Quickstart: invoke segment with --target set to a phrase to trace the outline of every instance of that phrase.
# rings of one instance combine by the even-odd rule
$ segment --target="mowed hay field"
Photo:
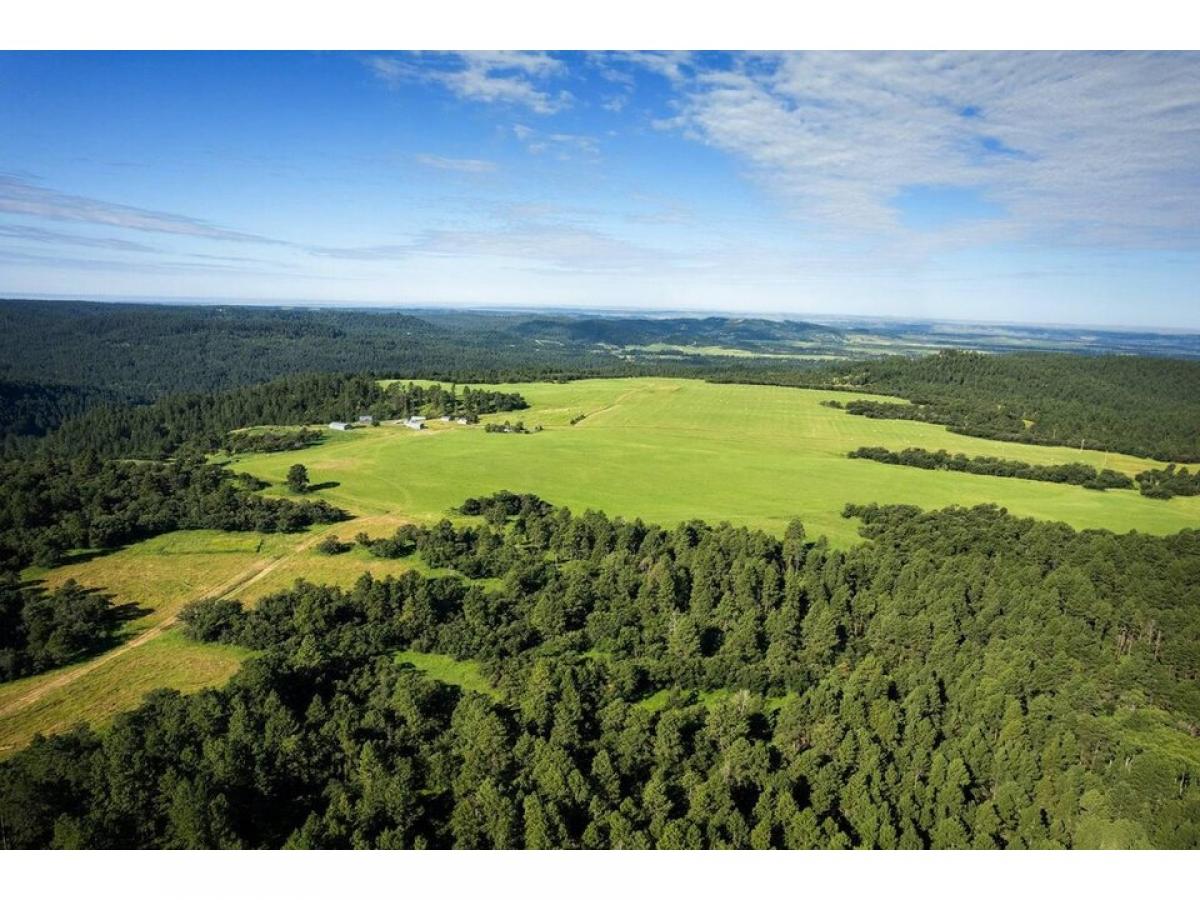
[[[544,426],[537,434],[488,434],[480,427],[434,422],[422,433],[392,424],[328,434],[325,443],[302,451],[244,456],[230,464],[272,482],[268,493],[289,497],[283,483],[289,465],[306,464],[313,484],[332,483],[315,494],[352,512],[355,519],[293,535],[232,534],[213,531],[176,532],[46,571],[25,573],[51,587],[69,578],[113,592],[118,603],[135,603],[147,613],[125,625],[127,642],[107,653],[64,669],[0,685],[0,757],[24,745],[38,732],[60,731],[81,720],[100,726],[157,687],[191,691],[225,682],[248,654],[234,648],[194,643],[169,626],[185,603],[205,596],[230,596],[250,604],[301,579],[347,586],[367,571],[380,578],[412,569],[430,573],[419,558],[380,561],[359,547],[333,557],[319,554],[314,545],[328,532],[348,542],[359,531],[383,537],[405,521],[430,521],[449,515],[464,498],[504,489],[535,492],[552,502],[670,525],[688,519],[724,520],[781,533],[790,517],[800,516],[810,533],[844,546],[859,540],[856,521],[840,517],[845,503],[908,503],[926,508],[996,502],[1017,514],[1065,521],[1076,527],[1167,533],[1200,525],[1200,497],[1152,501],[1133,491],[1092,492],[1079,487],[914,469],[845,458],[846,451],[865,445],[913,446],[1051,464],[1078,461],[1134,474],[1158,462],[1067,448],[1033,447],[958,436],[931,424],[865,419],[819,404],[859,395],[666,379],[603,379],[560,384],[514,384],[501,387],[524,395],[533,408],[488,418]],[[435,670],[434,660],[411,658],[418,669]]]
[[[553,503],[668,524],[695,518],[752,526],[779,533],[793,516],[801,517],[811,535],[825,535],[837,546],[857,541],[857,522],[840,516],[846,503],[905,503],[928,508],[996,502],[1018,515],[1065,521],[1075,527],[1167,533],[1200,525],[1200,498],[1146,499],[1133,490],[1094,492],[1076,486],[916,469],[845,458],[848,451],[867,444],[899,449],[912,446],[1054,464],[1077,461],[1133,473],[1161,464],[1118,454],[997,442],[956,435],[937,425],[869,419],[819,405],[825,399],[847,400],[860,395],[751,385],[715,385],[692,380],[652,379],[599,379],[562,384],[512,384],[499,389],[522,392],[532,408],[487,418],[544,426],[538,434],[487,434],[481,427],[436,423],[422,433],[390,424],[329,435],[324,444],[300,451],[240,458],[232,465],[273,483],[272,492],[284,495],[283,480],[290,464],[305,463],[313,483],[337,483],[318,492],[322,498],[362,515],[401,514],[425,521],[449,514],[464,498],[504,489],[535,492]],[[572,427],[568,422],[581,413],[587,417]]]

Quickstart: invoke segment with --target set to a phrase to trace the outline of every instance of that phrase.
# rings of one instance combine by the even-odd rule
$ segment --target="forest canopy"
[[[905,397],[915,403],[916,419],[941,423],[962,434],[1019,442],[1077,446],[1169,460],[1200,461],[1200,362],[1127,356],[1084,356],[1065,354],[1014,354],[1001,356],[950,351],[913,359],[890,358],[862,365],[834,376],[837,383]],[[895,404],[857,405],[847,405],[850,413],[904,418],[911,408]]]
[[[259,651],[226,687],[189,696],[159,691],[101,735],[86,728],[42,740],[0,765],[0,814],[7,846],[136,847],[1195,847],[1200,845],[1200,761],[1191,742],[1200,728],[1199,532],[1163,538],[1090,532],[1010,516],[992,506],[927,513],[908,507],[850,507],[870,541],[844,551],[808,540],[798,521],[783,536],[691,521],[672,529],[547,506],[534,498],[506,495],[464,504],[491,514],[494,525],[408,527],[406,537],[438,564],[500,579],[495,589],[460,577],[361,578],[350,590],[300,583],[247,609],[231,601],[202,602],[184,616],[193,637],[239,644]],[[482,693],[429,679],[395,654],[403,649],[476,666],[489,688]]]
[[[1076,446],[1182,462],[1200,461],[1200,361],[1131,356],[1048,353],[988,354],[958,351],[946,351],[913,358],[895,356],[770,376],[763,373],[726,376],[719,380],[832,388],[898,396],[910,400],[910,404],[853,399],[844,404],[849,414],[930,422],[944,425],[956,433],[1021,443]]]

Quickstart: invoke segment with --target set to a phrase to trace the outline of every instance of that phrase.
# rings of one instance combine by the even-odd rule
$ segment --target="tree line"
[[[298,430],[234,431],[225,436],[221,449],[227,454],[232,455],[294,451],[318,444],[323,440],[324,436],[322,432],[302,426]]]
[[[961,453],[952,455],[944,450],[932,451],[920,448],[909,448],[896,452],[883,447],[861,447],[846,454],[850,458],[868,459],[888,464],[909,466],[932,470],[942,470],[1079,485],[1094,490],[1133,488],[1134,480],[1124,474],[1111,469],[1098,470],[1094,467],[1079,462],[1057,465],[1040,465],[986,456],[969,457]]]
[[[1084,532],[983,507],[925,513],[911,507],[850,507],[868,540],[846,550],[808,539],[796,520],[781,539],[758,531],[693,521],[669,529],[592,512],[577,515],[530,496],[507,494],[463,504],[489,517],[478,524],[407,526],[389,541],[434,563],[499,579],[486,584],[463,576],[362,578],[348,589],[299,583],[247,609],[232,601],[203,601],[183,616],[190,635],[258,650],[228,685],[189,696],[159,690],[100,734],[86,727],[44,739],[0,764],[0,840],[8,847],[912,847],[1200,847],[1200,623],[1200,531],[1164,537]],[[393,657],[399,649],[444,654],[479,667],[491,689],[480,694],[431,680]]]
[[[36,449],[65,455],[89,452],[108,458],[123,457],[162,459],[182,451],[209,453],[242,439],[228,435],[231,431],[257,425],[301,425],[339,420],[354,422],[358,416],[369,415],[378,420],[408,417],[415,414],[438,415],[460,413],[471,416],[529,408],[520,393],[440,386],[398,382],[385,386],[370,376],[318,373],[284,377],[270,382],[213,394],[172,395],[149,404],[102,407],[70,420],[39,442]]]
[[[1144,471],[1135,476],[1143,495],[1157,499],[1169,499],[1174,496],[1200,496],[1200,471],[1191,474],[1186,466],[1177,469],[1173,463],[1164,468]]]
[[[424,317],[388,312],[159,306],[9,300],[0,307],[0,393],[8,398],[9,415],[0,414],[0,438],[43,432],[89,408],[123,402],[141,404],[180,393],[210,393],[314,371],[382,377],[396,374],[457,383],[556,380],[602,376],[657,375],[862,391],[908,398],[918,409],[898,404],[855,405],[856,413],[936,422],[966,434],[1029,443],[1092,447],[1181,462],[1200,462],[1200,362],[1157,357],[1055,353],[988,354],[948,350],[916,358],[895,357],[828,363],[791,360],[694,356],[680,360],[642,359],[631,361],[595,351],[598,331],[621,325],[607,320],[562,321],[543,317],[454,314]],[[702,322],[677,320],[675,325],[715,329],[715,342],[735,346],[758,329],[778,330],[778,323],[713,320]],[[653,324],[639,319],[625,324],[643,329]]]
[[[337,522],[347,514],[321,500],[300,502],[264,497],[254,492],[266,485],[253,477],[187,457],[164,462],[101,460],[91,453],[72,457],[41,455],[0,461],[0,571],[15,571],[28,565],[51,566],[61,562],[68,551],[84,548],[104,549],[175,530],[209,528],[231,531],[297,531],[315,523]]]

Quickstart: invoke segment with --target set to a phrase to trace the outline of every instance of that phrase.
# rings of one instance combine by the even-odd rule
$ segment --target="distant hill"
[[[104,389],[82,385],[37,384],[28,382],[0,381],[0,439],[29,437],[40,435],[58,426],[66,419],[79,414],[94,406],[118,401],[117,395]]]
[[[773,349],[785,350],[798,342],[839,345],[845,342],[840,329],[804,322],[780,321],[752,318],[715,317],[681,318],[541,317],[525,321],[513,329],[520,336],[537,340],[576,343],[600,344],[613,347],[645,346],[651,344],[665,344],[700,347],[705,346],[766,350]]]
[[[106,402],[147,402],[171,393],[218,391],[302,373],[367,373],[390,377],[421,377],[463,383],[544,380],[599,376],[658,375],[788,383],[821,381],[809,371],[835,363],[861,365],[888,355],[924,357],[940,349],[978,350],[997,355],[1034,350],[1094,356],[1118,354],[1188,358],[1200,358],[1200,336],[1028,326],[843,319],[820,323],[725,315],[696,316],[564,311],[400,310],[110,303],[0,299],[0,441],[40,434],[84,410]],[[894,371],[900,382],[878,381],[874,368],[864,387],[905,395],[914,371],[900,367]],[[1029,428],[1056,441],[1054,417]],[[1153,419],[1137,401],[1126,405],[1135,418]],[[936,384],[915,393],[918,399],[937,396]],[[1095,428],[1080,428],[1079,438],[1098,439]],[[1189,458],[1196,441],[1186,437]],[[1177,396],[1171,389],[1151,396]]]

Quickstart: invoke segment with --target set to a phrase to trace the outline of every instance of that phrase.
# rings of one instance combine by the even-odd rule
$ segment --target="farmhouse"
[[[349,430],[350,426],[347,422],[339,421],[334,421],[329,423],[329,428],[335,430],[344,431]]]

